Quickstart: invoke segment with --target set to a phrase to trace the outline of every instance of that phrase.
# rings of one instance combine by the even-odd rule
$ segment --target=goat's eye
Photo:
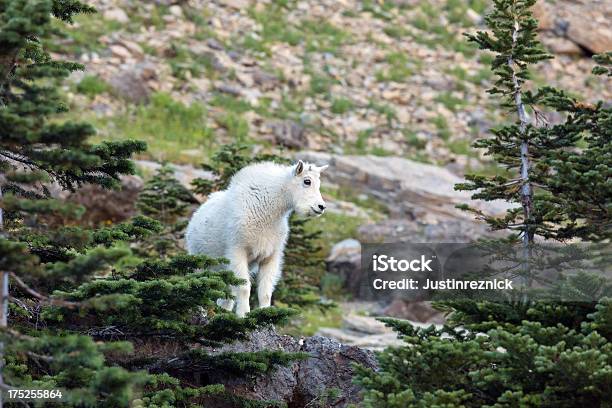
[[[311,184],[311,180],[309,179],[304,179],[303,183],[305,184],[303,185],[310,186]]]

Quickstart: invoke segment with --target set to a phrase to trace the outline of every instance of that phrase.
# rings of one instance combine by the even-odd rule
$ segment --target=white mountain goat
[[[302,216],[319,216],[325,211],[325,205],[320,192],[320,173],[329,166],[320,167],[299,161],[296,165],[286,166],[265,162],[247,166],[233,176],[227,189],[210,195],[208,199],[192,216],[186,231],[186,247],[189,254],[202,254],[214,257],[225,257],[230,261],[229,267],[238,277],[246,280],[246,284],[231,288],[235,299],[237,315],[242,317],[250,311],[249,300],[251,286],[250,275],[256,275],[259,307],[270,307],[273,290],[280,277],[284,249],[289,233],[288,218],[293,211]],[[233,310],[234,300],[218,300],[219,305],[229,310]]]

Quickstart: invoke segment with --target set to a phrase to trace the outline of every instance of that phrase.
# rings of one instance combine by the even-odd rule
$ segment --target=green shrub
[[[76,88],[78,92],[87,95],[91,97],[107,92],[109,88],[108,84],[98,76],[91,75],[87,75],[77,84]]]
[[[352,109],[354,105],[352,101],[346,98],[337,98],[332,101],[332,104],[330,109],[332,113],[337,114],[344,114],[351,110]]]
[[[240,98],[230,95],[219,93],[214,95],[210,102],[211,106],[221,107],[227,111],[233,112],[239,114],[241,114],[253,109],[251,105],[246,101]]]
[[[367,141],[373,131],[373,129],[366,129],[368,130],[363,130],[358,133],[354,148],[358,154],[365,154],[367,153],[368,145]]]
[[[117,116],[100,120],[99,124],[104,127],[102,134],[115,139],[128,139],[137,138],[147,141],[149,148],[149,153],[158,160],[165,160],[180,161],[184,160],[181,152],[187,149],[199,149],[211,147],[214,140],[212,130],[207,127],[207,112],[202,104],[194,102],[189,105],[174,100],[169,94],[157,93],[152,96],[149,104],[130,107],[126,112]],[[197,162],[202,161],[201,157],[196,157]]]
[[[421,149],[425,148],[426,144],[425,140],[420,139],[415,131],[404,130],[403,132],[406,138],[406,143],[415,148],[420,150]]]
[[[379,103],[371,99],[368,104],[368,109],[372,109],[386,118],[387,126],[392,126],[393,121],[397,119],[397,115],[396,111],[392,105],[384,103]]]
[[[271,54],[267,44],[274,42],[284,42],[294,46],[300,44],[304,38],[303,33],[287,22],[285,9],[285,5],[276,3],[272,3],[264,8],[261,12],[253,9],[249,11],[252,18],[261,25],[262,29],[258,34],[258,38],[249,35],[244,37],[242,45],[247,48],[267,54]]]
[[[226,130],[228,135],[232,140],[232,142],[242,143],[248,141],[249,126],[247,121],[238,114],[232,112],[228,112],[228,113],[218,118],[217,119],[218,124]]]
[[[439,116],[434,117],[431,121],[436,127],[438,131],[438,135],[441,139],[445,140],[449,139],[451,135],[448,123],[445,117],[441,115],[437,115]]]
[[[465,99],[455,96],[454,96],[452,92],[446,91],[437,95],[434,99],[436,102],[440,103],[450,110],[455,112],[462,107],[466,105]]]
[[[413,74],[413,69],[410,67],[414,65],[404,53],[400,52],[391,52],[386,57],[386,61],[390,67],[385,70],[377,71],[375,75],[378,82],[384,82],[389,81],[398,82],[404,82],[409,76]]]
[[[325,75],[317,74],[316,73],[311,75],[310,84],[310,90],[312,94],[325,94],[329,93],[333,80],[329,77]]]
[[[306,36],[306,51],[311,52],[326,52],[336,54],[341,46],[346,43],[349,37],[349,34],[325,20],[303,20],[300,26]]]

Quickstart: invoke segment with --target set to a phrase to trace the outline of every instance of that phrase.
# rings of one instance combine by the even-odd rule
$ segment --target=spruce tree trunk
[[[9,275],[7,271],[0,271],[0,299],[1,303],[0,310],[0,329],[8,327],[8,302],[9,292],[8,281]],[[4,343],[0,340],[0,385],[4,384],[3,374],[4,364]],[[3,234],[3,209],[0,207],[0,238]],[[3,406],[2,390],[0,388],[0,408],[4,407]],[[2,198],[2,186],[0,183],[0,201]]]
[[[523,278],[524,283],[528,288],[531,284],[531,279],[528,278],[529,270],[529,260],[531,257],[531,243],[533,240],[533,234],[530,228],[529,224],[531,217],[533,205],[532,196],[532,188],[529,179],[529,171],[530,167],[529,154],[529,147],[526,132],[530,119],[526,111],[524,103],[522,101],[522,92],[521,85],[514,69],[514,62],[512,56],[510,56],[507,63],[512,72],[512,79],[514,86],[514,99],[516,108],[520,123],[519,130],[523,139],[520,146],[520,158],[521,164],[520,169],[521,191],[521,203],[523,210],[524,222],[523,239],[522,237],[523,249],[523,271],[525,275]],[[513,47],[517,46],[517,41],[520,27],[519,22],[515,19],[514,28],[512,35]]]
[[[0,99],[1,101],[5,92],[5,87],[12,72],[15,66],[18,49],[13,49],[0,56]],[[8,271],[0,271],[0,329],[8,327],[8,309],[9,287],[9,275]],[[3,371],[4,369],[4,342],[0,341],[0,385],[4,385]],[[3,225],[3,209],[0,207],[0,238],[4,236]],[[0,408],[3,407],[2,389],[0,387]],[[2,198],[2,182],[3,177],[0,177],[0,201]]]
[[[16,62],[19,49],[12,49],[0,56],[0,96],[4,94],[4,89],[12,72],[13,72]]]

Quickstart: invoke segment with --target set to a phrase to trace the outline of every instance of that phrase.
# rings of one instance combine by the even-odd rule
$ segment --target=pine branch
[[[9,328],[2,328],[4,329],[0,329],[0,333],[5,333],[14,338],[19,340],[26,341],[31,341],[36,339],[34,337],[23,334],[13,329]]]
[[[17,284],[20,288],[30,295],[34,297],[43,303],[48,305],[55,306],[60,306],[68,308],[74,308],[78,307],[82,304],[78,302],[65,301],[61,299],[53,298],[41,294],[29,286],[14,273],[10,272],[8,273],[11,277]]]

